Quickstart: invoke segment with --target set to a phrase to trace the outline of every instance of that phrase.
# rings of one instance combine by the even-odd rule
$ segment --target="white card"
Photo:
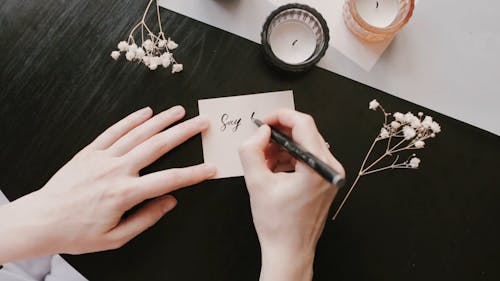
[[[256,125],[251,121],[252,113],[257,118],[262,118],[276,110],[282,108],[295,109],[292,90],[277,92],[237,96],[198,100],[200,116],[206,117],[209,121],[209,128],[202,133],[202,139],[204,162],[214,164],[217,168],[217,173],[213,178],[222,178],[243,176],[243,170],[240,161],[238,150],[240,144],[250,137],[257,129]]]

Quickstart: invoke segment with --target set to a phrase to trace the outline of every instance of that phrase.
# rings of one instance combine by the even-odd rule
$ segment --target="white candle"
[[[288,64],[294,65],[303,63],[312,56],[316,48],[316,36],[311,28],[304,23],[293,20],[280,23],[272,29],[269,39],[269,43],[272,51],[277,58]]]
[[[373,26],[381,28],[389,26],[394,20],[398,14],[400,7],[399,0],[356,0],[356,7],[361,18],[369,24]]]

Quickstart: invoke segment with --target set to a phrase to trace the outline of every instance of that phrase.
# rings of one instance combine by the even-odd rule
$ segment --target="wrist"
[[[46,222],[43,219],[43,215],[36,210],[36,192],[27,195],[0,207],[0,264],[12,261],[55,253],[54,241],[51,241]]]
[[[266,248],[262,247],[262,263],[260,281],[265,281],[269,280],[278,281],[284,280],[289,281],[308,281],[312,280],[313,275],[314,249],[302,250],[296,250],[289,248],[279,248],[281,247]]]

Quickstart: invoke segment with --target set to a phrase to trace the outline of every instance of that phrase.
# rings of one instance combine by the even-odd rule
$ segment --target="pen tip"
[[[340,177],[341,178],[336,179],[335,178],[333,183],[340,189],[342,189],[345,184],[345,179]]]

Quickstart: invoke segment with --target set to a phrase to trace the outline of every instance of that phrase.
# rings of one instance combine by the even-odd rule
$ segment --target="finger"
[[[267,167],[264,151],[270,140],[270,136],[271,134],[269,126],[263,125],[258,129],[256,133],[241,145],[239,149],[240,160],[244,171],[245,179],[248,181],[254,181],[260,179],[266,175],[271,174],[271,171]]]
[[[315,154],[322,152],[321,145],[321,139],[315,123],[312,117],[309,115],[288,109],[280,109],[263,120],[270,125],[280,125],[291,129],[291,135],[294,141],[300,144],[305,148]]]
[[[264,119],[265,122],[272,125],[279,125],[291,128],[292,132],[292,138],[298,143],[322,160],[328,163],[334,169],[343,175],[345,175],[345,171],[340,163],[331,153],[327,148],[324,140],[318,130],[312,117],[306,114],[288,109],[281,109],[271,114],[271,115]],[[311,172],[310,168],[303,163],[297,160],[295,167],[295,171],[306,171]]]
[[[121,246],[152,226],[162,217],[176,206],[177,202],[175,198],[171,195],[167,195],[156,199],[155,199],[147,203],[117,225],[108,235],[111,241],[117,244],[116,248]]]
[[[153,112],[150,107],[146,107],[131,114],[126,117],[110,127],[106,130],[93,141],[87,148],[101,150],[106,149],[128,132],[143,123],[151,117]]]
[[[195,135],[199,133],[208,127],[208,121],[205,119],[199,116],[181,123],[158,134],[150,138],[134,148],[131,151],[124,155],[126,161],[132,163],[133,166],[138,169],[142,169],[155,161],[166,153]]]
[[[135,185],[141,188],[135,188],[133,195],[132,205],[135,205],[147,199],[158,197],[175,190],[197,184],[214,176],[216,172],[215,166],[207,163],[183,168],[169,169],[153,173],[137,178],[137,184]]]
[[[176,106],[169,109],[158,114],[144,123],[130,131],[117,141],[108,149],[112,155],[120,156],[126,153],[138,145],[166,128],[184,117],[185,111],[182,106]]]

